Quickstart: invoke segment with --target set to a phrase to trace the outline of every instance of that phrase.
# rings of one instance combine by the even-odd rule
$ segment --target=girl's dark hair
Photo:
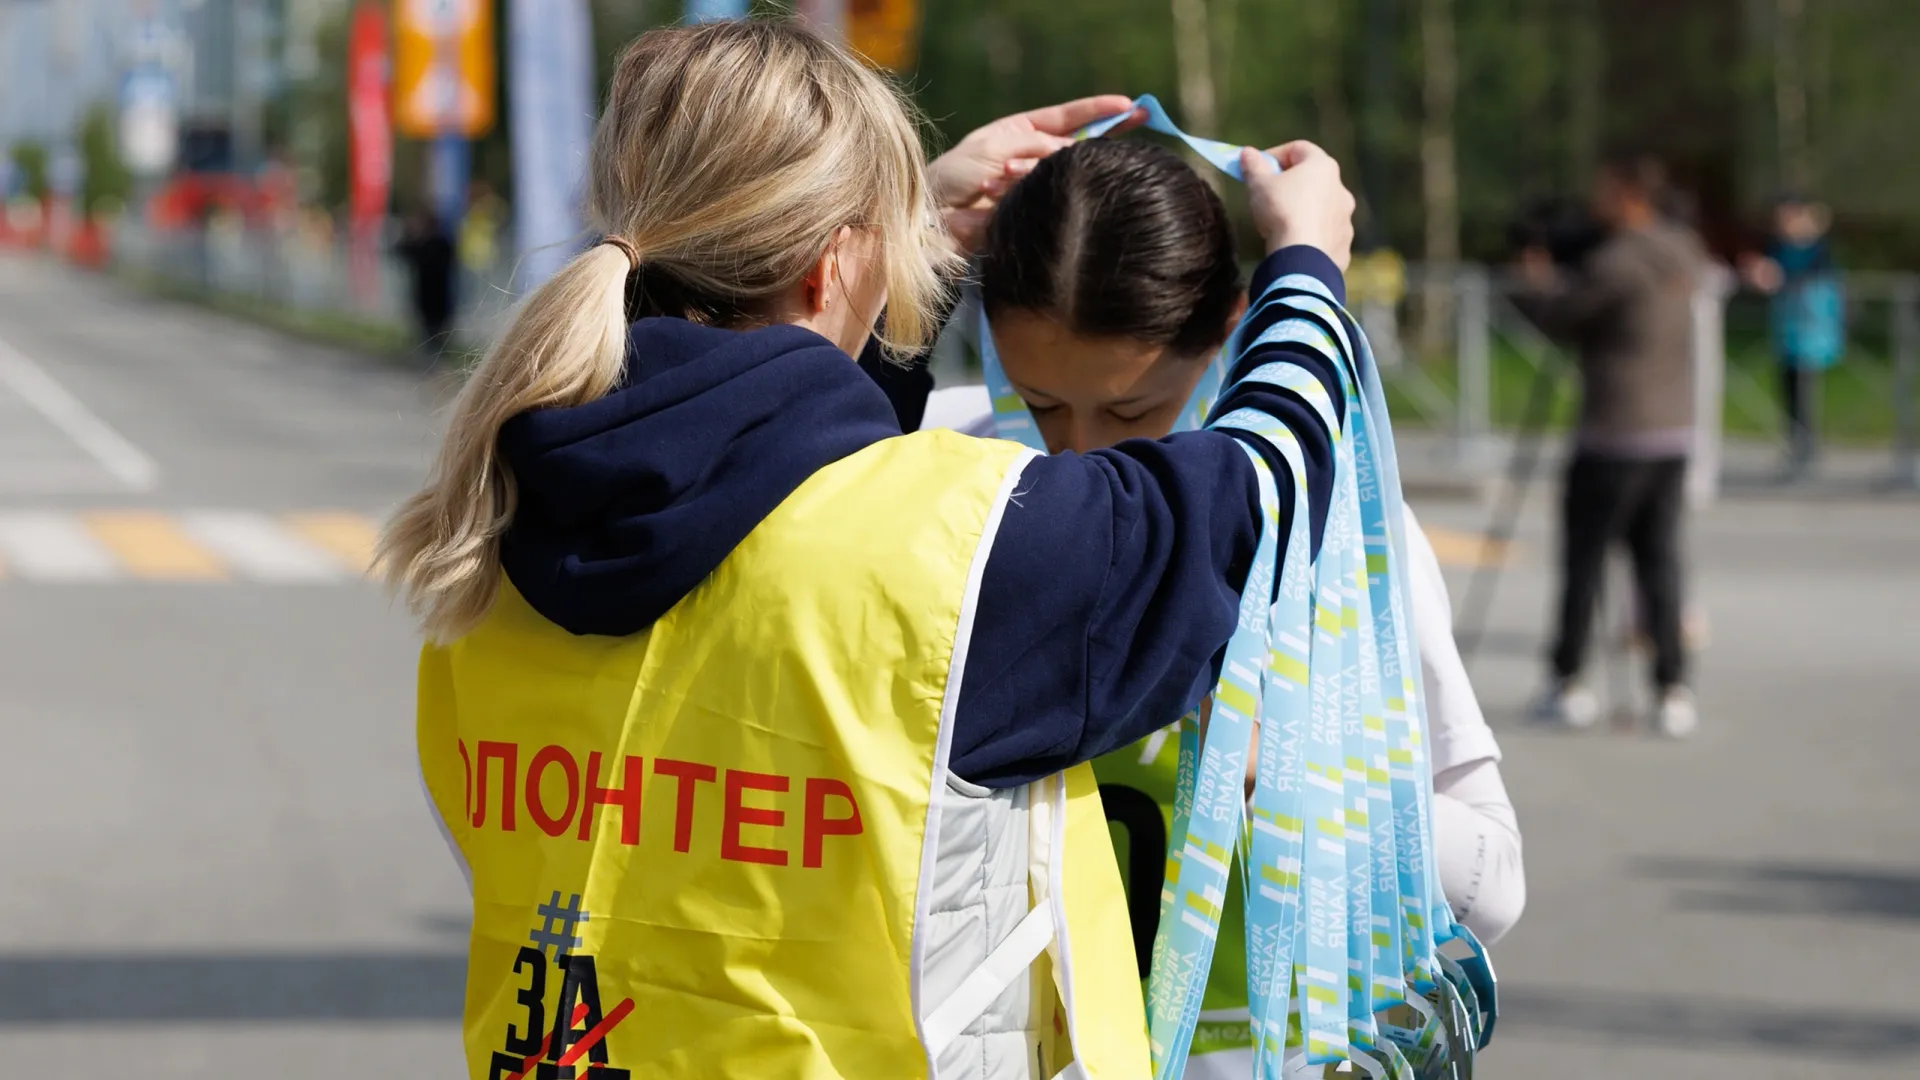
[[[1072,145],[1044,159],[1004,196],[991,222],[981,269],[982,296],[988,316],[1011,309],[1050,315],[1075,334],[1125,337],[1165,345],[1178,355],[1198,355],[1215,349],[1225,340],[1228,320],[1242,289],[1230,224],[1218,195],[1175,153],[1148,142],[1094,139]]]

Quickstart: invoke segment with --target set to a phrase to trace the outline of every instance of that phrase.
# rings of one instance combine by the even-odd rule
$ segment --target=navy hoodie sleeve
[[[1213,686],[1259,535],[1256,471],[1232,435],[1202,430],[1157,440],[1133,440],[1107,450],[1039,458],[1027,465],[1009,504],[986,563],[955,716],[950,765],[956,776],[992,788],[1016,787],[1126,745],[1169,723],[1197,704]],[[1323,532],[1332,466],[1331,436],[1310,405],[1293,393],[1266,386],[1241,386],[1230,392],[1215,413],[1243,405],[1258,407],[1285,423],[1298,437],[1306,458],[1312,543],[1317,548]],[[1315,249],[1295,246],[1268,256],[1254,276],[1253,297],[1286,274],[1309,273],[1344,300],[1344,281],[1329,257]],[[1235,359],[1234,378],[1272,360],[1295,362],[1318,376],[1339,408],[1344,408],[1338,373],[1321,354],[1305,346],[1270,342]],[[1293,495],[1290,469],[1274,454],[1266,454],[1279,487],[1282,536],[1289,527]],[[1257,315],[1246,340],[1274,321],[1304,315],[1270,307]]]

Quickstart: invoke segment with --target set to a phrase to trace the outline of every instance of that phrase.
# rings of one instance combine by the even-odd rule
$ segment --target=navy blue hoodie
[[[1090,453],[1036,458],[1021,476],[987,561],[954,722],[950,765],[957,776],[990,787],[1010,787],[1042,777],[1139,739],[1194,706],[1213,685],[1257,538],[1257,492],[1253,468],[1232,436],[1197,431]],[[575,634],[623,635],[643,630],[700,583],[769,512],[818,469],[916,424],[925,393],[913,380],[890,379],[887,391],[825,338],[785,324],[741,333],[656,317],[633,324],[626,379],[614,392],[588,405],[523,413],[504,426],[498,446],[516,480],[520,502],[502,546],[503,566],[517,590],[545,617]],[[1289,392],[1258,386],[1236,388],[1218,408],[1254,404],[1290,424],[1306,452],[1314,545],[1323,530],[1331,438],[1310,407]],[[1341,295],[1338,268],[1314,248],[1291,248],[1270,256],[1255,275],[1254,295],[1282,273],[1310,273]],[[1337,375],[1319,354],[1300,346],[1272,343],[1235,360],[1235,375],[1282,358],[1316,371],[1336,402],[1342,401]],[[1292,495],[1289,469],[1274,458],[1285,537]]]

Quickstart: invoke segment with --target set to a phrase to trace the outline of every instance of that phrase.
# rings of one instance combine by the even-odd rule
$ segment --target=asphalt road
[[[418,375],[284,338],[195,309],[165,304],[48,265],[0,260],[0,761],[0,1076],[135,1077],[455,1077],[466,889],[425,811],[411,745],[414,643],[408,620],[359,576],[350,554],[380,514],[420,479],[437,391]],[[115,474],[116,446],[150,463],[150,481]],[[77,532],[97,549],[59,572]],[[329,535],[293,526],[332,521]]]
[[[456,1076],[466,892],[423,806],[411,746],[413,636],[405,618],[357,575],[372,522],[420,477],[442,386],[390,363],[341,354],[36,263],[0,260],[0,887],[0,1076],[197,1078],[243,1072],[292,1079]],[[1480,1075],[1490,1078],[1702,1077],[1920,1076],[1920,786],[1913,775],[1920,756],[1920,502],[1750,497],[1722,502],[1697,521],[1692,548],[1715,639],[1698,664],[1705,729],[1685,745],[1617,732],[1562,738],[1522,729],[1518,711],[1535,686],[1550,585],[1551,528],[1544,489],[1532,502],[1503,578],[1475,680],[1507,753],[1505,771],[1525,831],[1531,901],[1519,928],[1495,950],[1506,1013]],[[1486,511],[1468,503],[1418,506],[1435,531],[1475,532]]]

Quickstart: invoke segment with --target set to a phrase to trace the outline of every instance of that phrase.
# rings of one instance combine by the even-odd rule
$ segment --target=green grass
[[[1820,425],[1823,439],[1838,444],[1873,446],[1889,444],[1895,432],[1894,373],[1884,348],[1874,352],[1871,342],[1856,342],[1842,363],[1826,374],[1821,386]],[[1723,416],[1724,429],[1730,436],[1768,440],[1780,438],[1780,397],[1775,364],[1763,338],[1730,334]],[[1454,425],[1455,374],[1450,361],[1423,367],[1420,373],[1404,371],[1389,374],[1386,379],[1387,401],[1396,421],[1411,428],[1445,430]],[[1495,428],[1512,429],[1522,424],[1535,368],[1505,342],[1496,340],[1493,352],[1491,416]],[[1577,379],[1569,369],[1559,381],[1549,413],[1549,430],[1565,431],[1575,419]],[[1444,411],[1436,409],[1435,395],[1444,399]],[[1419,384],[1429,379],[1432,388],[1422,393]]]
[[[146,291],[169,299],[190,303],[303,338],[364,353],[394,357],[410,356],[415,342],[409,329],[392,323],[334,312],[303,310],[256,297],[207,289],[159,274],[127,271],[120,276]]]

